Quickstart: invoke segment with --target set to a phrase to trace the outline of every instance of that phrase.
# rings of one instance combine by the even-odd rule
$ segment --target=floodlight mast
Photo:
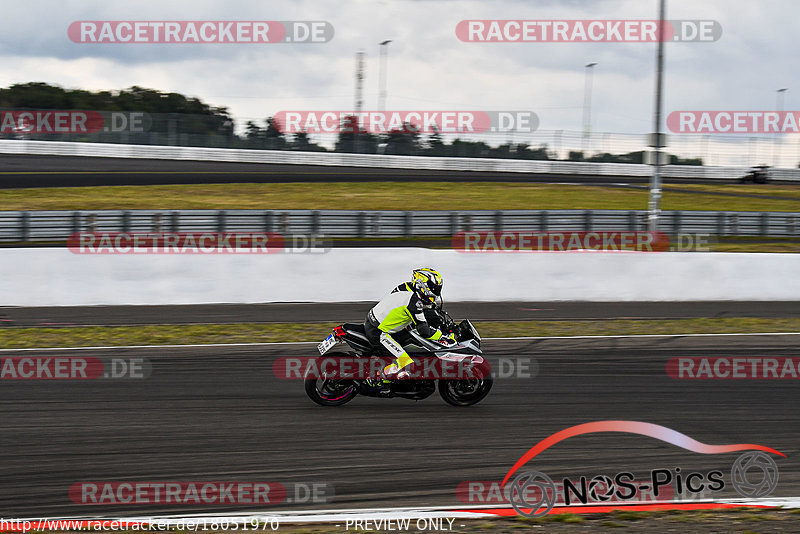
[[[354,133],[353,140],[353,151],[357,153],[361,153],[361,141],[360,136],[359,123],[363,106],[363,90],[364,68],[364,51],[358,51],[356,55],[355,91],[355,117],[352,117],[356,124],[351,124]]]
[[[385,109],[387,94],[388,46],[393,40],[385,40],[379,43],[380,56],[379,57],[379,96],[378,111],[384,111]]]
[[[592,76],[594,68],[598,63],[593,62],[585,65],[585,82],[584,97],[583,120],[583,132],[581,149],[586,158],[587,143],[591,135],[591,111],[592,89]]]

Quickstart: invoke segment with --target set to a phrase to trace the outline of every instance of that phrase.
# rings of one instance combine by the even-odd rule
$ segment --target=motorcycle
[[[756,184],[766,184],[769,180],[769,166],[763,165],[752,167],[750,171],[744,176],[739,179],[739,183],[746,183],[750,182]]]
[[[320,356],[314,366],[308,366],[304,375],[306,393],[315,403],[325,406],[341,406],[359,395],[384,398],[399,397],[414,400],[422,400],[433,394],[437,388],[443,400],[452,406],[469,406],[478,403],[488,395],[493,383],[490,367],[480,348],[481,338],[471,321],[465,320],[456,325],[447,313],[439,309],[425,310],[426,318],[432,327],[437,327],[444,333],[453,335],[456,344],[446,345],[423,338],[412,327],[393,335],[415,361],[405,369],[410,377],[393,380],[387,388],[374,385],[379,370],[395,359],[383,346],[373,347],[367,338],[363,324],[345,323],[335,327],[330,335],[317,346]],[[338,344],[347,344],[353,350],[348,352],[328,352]],[[357,368],[363,371],[356,373],[347,371]]]

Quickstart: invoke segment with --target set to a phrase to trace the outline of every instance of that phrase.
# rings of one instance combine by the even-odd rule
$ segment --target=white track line
[[[763,332],[759,333],[695,333],[673,334],[649,334],[627,335],[598,335],[576,336],[543,336],[539,337],[531,336],[492,338],[481,338],[485,340],[537,340],[560,339],[604,339],[627,338],[652,338],[675,337],[707,337],[730,336],[775,336],[800,335],[800,332]]]
[[[269,518],[284,523],[342,523],[348,520],[427,519],[472,519],[498,517],[494,514],[478,512],[481,508],[496,509],[507,509],[511,510],[511,506],[467,505],[458,506],[368,509],[330,510],[264,513],[247,516],[235,514],[221,514],[214,516],[195,516],[193,520],[209,523],[214,519],[224,519],[246,523],[261,519]],[[631,505],[652,504],[669,504],[714,503],[791,508],[800,508],[800,498],[766,498],[764,499],[742,499],[720,500],[706,499],[690,501],[646,502],[627,503]],[[163,516],[157,519],[175,524],[189,516]],[[600,507],[609,506],[609,503],[592,503]],[[614,503],[613,506],[625,507],[624,504]],[[146,520],[146,518],[135,518],[130,520]]]
[[[297,342],[267,342],[233,343],[194,344],[137,345],[113,346],[63,347],[31,348],[1,348],[0,352],[43,351],[90,350],[152,349],[222,347],[234,347],[288,345],[318,344],[320,341],[301,341]],[[529,336],[481,338],[485,341],[528,340],[559,340],[582,339],[657,338],[682,337],[709,337],[732,336],[791,336],[800,335],[800,332],[764,332],[760,333],[700,333],[666,334],[628,335],[559,336]]]
[[[255,512],[245,515],[240,512],[220,513],[215,515],[193,514],[127,517],[123,518],[101,518],[107,521],[137,521],[175,525],[190,521],[207,524],[223,522],[242,524],[251,524],[256,521],[262,523],[274,520],[281,523],[342,523],[349,520],[426,519],[469,519],[497,517],[493,514],[479,512],[480,509],[512,509],[507,505],[465,505],[455,506],[355,509]],[[674,504],[711,503],[790,508],[800,508],[800,497],[769,497],[760,499],[730,499],[724,500],[702,499],[689,501],[637,502],[626,503],[630,505],[653,504]],[[55,520],[96,520],[84,516],[61,518],[33,518],[28,520],[50,519]],[[609,506],[609,503],[594,503],[587,506]],[[614,503],[613,506],[622,508],[626,504]]]
[[[379,515],[383,517],[423,517],[422,513],[429,518],[434,516],[429,514],[440,514],[435,517],[453,517],[453,511],[468,508],[492,508],[492,506],[479,505],[474,507],[470,505],[459,506],[429,506],[394,508],[375,508],[353,509],[281,511],[265,511],[253,512],[246,515],[241,512],[224,512],[211,516],[204,514],[181,514],[138,516],[122,518],[102,518],[102,520],[149,521],[166,521],[174,524],[180,520],[191,519],[196,521],[205,519],[208,523],[213,519],[224,519],[246,523],[258,519],[262,520],[271,518],[289,522],[298,522],[327,521],[319,518],[324,517],[334,521],[357,517],[375,517]],[[73,516],[64,518],[24,518],[19,521],[44,519],[49,520],[95,520],[96,518],[84,516]],[[465,513],[465,517],[474,517],[475,513]]]

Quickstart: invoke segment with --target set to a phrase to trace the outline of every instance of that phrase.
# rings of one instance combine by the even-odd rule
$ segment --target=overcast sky
[[[540,116],[540,129],[581,131],[585,63],[596,62],[593,97],[593,131],[642,133],[650,131],[653,102],[655,44],[623,43],[485,44],[459,42],[454,31],[459,20],[469,19],[657,19],[658,0],[484,0],[233,0],[141,0],[124,2],[104,0],[4,0],[0,30],[0,86],[35,81],[93,90],[125,88],[136,85],[195,96],[213,105],[227,106],[238,120],[266,117],[282,110],[353,109],[355,52],[366,52],[365,107],[378,108],[378,42],[390,38],[387,109],[440,109],[533,110]],[[773,110],[778,88],[787,87],[785,109],[794,109],[800,100],[797,21],[800,10],[798,0],[668,0],[667,19],[714,19],[722,23],[723,37],[715,43],[669,43],[666,48],[665,112],[686,109]],[[66,36],[69,24],[81,20],[326,20],[335,27],[335,37],[327,44],[75,44]]]

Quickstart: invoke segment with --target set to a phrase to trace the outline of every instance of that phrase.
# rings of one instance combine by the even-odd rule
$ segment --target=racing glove
[[[453,333],[445,335],[444,333],[437,341],[443,345],[448,346],[456,344],[456,340],[454,335]]]

